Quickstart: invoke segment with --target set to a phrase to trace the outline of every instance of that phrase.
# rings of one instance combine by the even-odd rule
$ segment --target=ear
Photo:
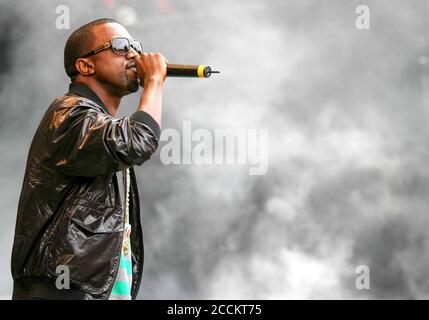
[[[94,65],[89,59],[85,58],[80,58],[76,60],[75,66],[79,73],[85,76],[90,76],[94,74],[95,72],[95,67]]]

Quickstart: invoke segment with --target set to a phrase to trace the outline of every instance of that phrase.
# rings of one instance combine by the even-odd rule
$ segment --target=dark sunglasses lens
[[[129,40],[125,38],[114,38],[112,41],[112,48],[113,52],[119,55],[125,55],[129,52],[130,46]]]
[[[131,46],[137,53],[141,54],[143,50],[142,49],[141,43],[138,41],[134,40],[131,42]]]

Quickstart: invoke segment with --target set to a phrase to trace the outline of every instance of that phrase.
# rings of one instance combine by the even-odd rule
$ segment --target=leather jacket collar
[[[88,99],[99,105],[107,114],[110,114],[106,106],[105,105],[97,95],[94,91],[93,91],[85,84],[81,82],[75,81],[69,85],[69,93],[78,95],[80,96]]]

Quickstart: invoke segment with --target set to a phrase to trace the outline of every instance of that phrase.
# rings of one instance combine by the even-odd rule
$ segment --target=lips
[[[134,68],[135,70],[136,66],[135,62],[131,62],[126,65],[126,69],[129,69]]]
[[[126,65],[126,70],[131,70],[135,73],[137,74],[137,71],[135,62],[131,62]]]

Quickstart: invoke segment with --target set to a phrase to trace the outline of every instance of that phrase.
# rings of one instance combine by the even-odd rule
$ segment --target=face
[[[138,53],[131,48],[127,55],[117,55],[109,48],[87,58],[94,66],[94,77],[114,94],[121,96],[137,91],[139,87],[139,80],[136,69],[134,66],[134,58],[138,56]],[[93,49],[109,41],[114,37],[121,36],[129,39],[133,39],[126,29],[122,25],[115,23],[106,23],[94,27],[95,38],[92,49]]]

